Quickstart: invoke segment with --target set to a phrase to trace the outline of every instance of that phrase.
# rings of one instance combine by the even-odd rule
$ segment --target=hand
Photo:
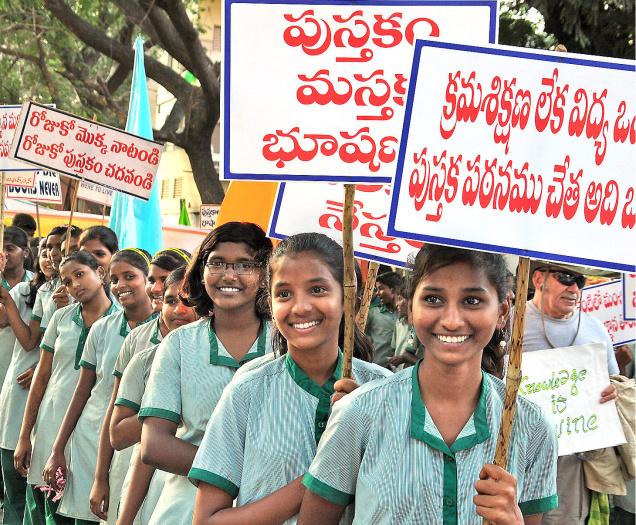
[[[632,355],[627,345],[621,345],[615,349],[615,357],[621,373],[623,376],[625,373],[625,368],[632,360]]]
[[[331,401],[332,405],[340,399],[346,395],[352,392],[360,386],[352,379],[345,378],[339,380],[334,383],[334,388],[335,392],[332,396]]]
[[[57,288],[53,294],[52,298],[56,306],[56,310],[62,308],[70,304],[70,297],[68,293],[67,288],[63,285]]]
[[[17,377],[16,381],[21,388],[26,390],[30,388],[31,383],[34,373],[35,367],[33,367],[28,369]]]
[[[109,501],[109,485],[108,480],[99,480],[95,479],[91,491],[89,498],[90,511],[102,520],[107,520],[107,516]]]
[[[26,477],[30,466],[32,447],[31,442],[29,438],[26,439],[20,438],[14,452],[14,466],[15,468],[21,476]]]
[[[502,468],[492,464],[485,464],[479,475],[480,479],[474,484],[478,494],[473,499],[477,514],[494,525],[523,525],[524,520],[517,502],[517,483],[516,478]]]
[[[0,273],[3,272],[4,272],[6,264],[6,255],[4,251],[0,252]]]
[[[610,384],[601,392],[601,396],[600,403],[605,403],[612,400],[615,400],[618,396],[616,387],[614,385]]]
[[[389,359],[389,360],[388,364],[393,366],[396,367],[406,362],[402,354],[398,354],[400,355],[395,355]]]
[[[42,474],[44,481],[56,491],[61,491],[62,487],[58,486],[56,473],[58,469],[61,469],[63,479],[66,479],[67,475],[67,467],[65,458],[63,453],[53,451],[50,456],[45,466]]]
[[[0,291],[0,304],[1,304],[5,305],[8,301],[12,301],[13,299],[10,293],[7,289],[2,286],[0,286],[1,290]]]

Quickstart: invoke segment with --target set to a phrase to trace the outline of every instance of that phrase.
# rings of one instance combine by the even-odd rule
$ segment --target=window
[[[170,190],[170,180],[165,180],[165,179],[161,181],[161,193],[160,197],[163,199],[169,198]]]
[[[180,177],[174,179],[173,194],[173,198],[179,198],[182,196],[183,192],[183,179],[184,178]]]

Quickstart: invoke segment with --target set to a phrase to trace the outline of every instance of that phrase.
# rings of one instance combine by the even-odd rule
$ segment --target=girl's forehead
[[[219,242],[213,247],[209,253],[208,258],[222,256],[242,256],[253,257],[254,251],[246,243],[238,241],[240,242]]]
[[[418,283],[418,287],[426,285],[442,285],[448,288],[460,288],[473,287],[494,288],[494,285],[490,282],[484,269],[474,266],[467,262],[458,262],[443,266],[421,277]]]
[[[60,273],[63,277],[65,275],[69,276],[73,275],[71,274],[79,269],[93,270],[87,266],[76,261],[70,261],[60,267]]]
[[[135,272],[144,273],[140,269],[128,262],[123,260],[118,260],[111,263],[109,267],[109,272],[111,275],[119,273],[131,272]]]

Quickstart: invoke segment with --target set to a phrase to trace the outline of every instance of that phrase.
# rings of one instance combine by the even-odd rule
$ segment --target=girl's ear
[[[502,329],[506,326],[511,310],[510,304],[508,299],[505,299],[504,302],[499,305],[499,316],[497,322],[497,328]]]
[[[106,273],[103,267],[99,265],[96,271],[96,272],[101,281],[103,282],[105,278],[106,274]]]

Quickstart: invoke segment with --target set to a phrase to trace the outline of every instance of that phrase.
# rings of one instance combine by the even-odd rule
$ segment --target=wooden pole
[[[102,210],[102,214],[101,225],[104,226],[105,222],[105,216],[106,208],[106,204],[103,204]]]
[[[71,230],[75,207],[76,207],[78,196],[78,192],[81,180],[77,180],[73,185],[73,179],[69,180],[70,187],[73,192],[73,197],[71,203],[70,215],[66,235],[66,240],[64,252],[65,256],[69,255],[71,243]]]
[[[1,171],[0,174],[0,253],[4,253],[4,231],[5,227],[4,223],[5,217],[5,186],[6,178],[5,171]],[[0,280],[2,276],[3,271],[0,271]]]
[[[35,204],[36,208],[36,217],[37,231],[38,239],[41,239],[41,232],[40,219],[39,208],[39,204],[36,200]]]
[[[379,268],[379,263],[370,261],[361,304],[356,319],[356,323],[359,330],[364,331],[365,328],[371,301]]]
[[[352,229],[354,200],[355,196],[355,185],[351,184],[345,184],[345,198],[343,216],[343,228],[344,288],[344,334],[342,368],[342,378],[351,378],[353,351],[355,319],[356,285],[355,266],[353,243],[353,233]]]
[[[516,298],[506,380],[504,404],[495,454],[494,464],[507,470],[508,452],[511,432],[516,412],[516,400],[521,379],[522,347],[525,328],[525,319],[526,303],[529,280],[530,261],[529,257],[520,257],[517,275]]]

